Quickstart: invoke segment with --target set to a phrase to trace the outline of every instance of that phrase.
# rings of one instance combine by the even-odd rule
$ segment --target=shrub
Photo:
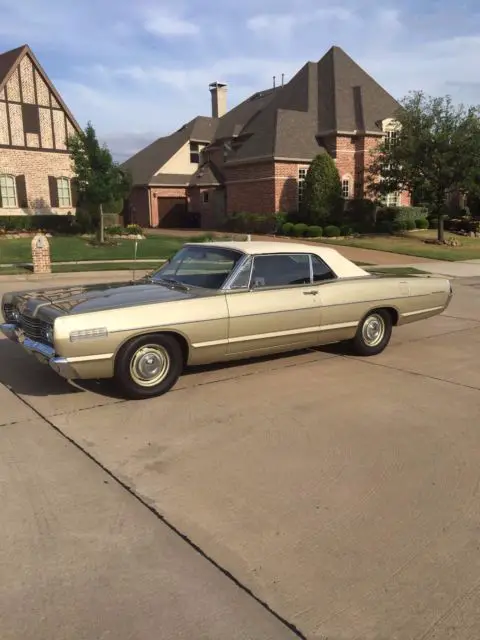
[[[429,223],[430,222],[426,219],[428,218],[420,218],[414,221],[417,229],[428,229]]]
[[[279,233],[283,229],[283,225],[287,222],[287,213],[283,212],[276,212],[273,217],[275,222],[274,233]]]
[[[396,219],[403,220],[412,220],[414,221],[421,218],[427,218],[428,213],[428,209],[426,207],[418,206],[411,206],[409,207],[405,206],[396,207],[397,212]]]
[[[433,229],[437,229],[438,227],[438,219],[435,215],[435,217],[432,217],[428,218],[428,228]]]
[[[334,161],[328,153],[321,153],[314,158],[308,169],[304,182],[304,191],[300,209],[304,221],[314,225],[322,223],[331,217],[342,211],[343,207],[342,187],[338,171]]]
[[[43,231],[56,234],[69,234],[78,233],[78,225],[75,224],[76,218],[71,214],[64,215],[48,214],[44,215],[1,216],[0,217],[0,227],[8,231],[24,231],[33,232],[42,230]]]
[[[352,226],[346,225],[344,225],[340,227],[340,235],[345,237],[346,236],[351,236],[354,232],[354,230]]]
[[[346,209],[344,213],[344,217],[347,223],[357,226],[359,231],[366,232],[373,231],[374,227],[376,206],[374,202],[368,199],[353,199],[348,201]]]
[[[396,233],[407,230],[406,229],[407,223],[405,220],[393,220],[392,224],[391,222],[392,228],[392,233]]]
[[[136,224],[130,224],[126,227],[125,231],[126,229],[127,234],[135,235],[139,235],[143,233],[142,227],[140,225]]]
[[[407,231],[411,231],[416,229],[416,225],[415,220],[411,219],[407,219],[406,221],[405,219],[406,229]]]
[[[113,225],[105,228],[105,232],[109,235],[121,235],[124,231],[123,227],[119,225]]]
[[[301,237],[305,235],[308,227],[305,223],[298,223],[294,225],[293,230],[293,235],[297,237]]]
[[[225,230],[237,233],[264,234],[275,232],[277,221],[274,214],[268,215],[243,212],[239,212],[231,215],[227,220],[225,224]]]
[[[306,234],[306,236],[311,237],[321,237],[323,233],[323,231],[322,227],[316,225],[312,225],[312,226],[307,227]]]
[[[386,219],[383,219],[379,220],[376,226],[376,230],[380,233],[385,234],[392,234],[393,232],[393,221]]]
[[[282,225],[282,231],[284,235],[289,236],[293,235],[294,224],[290,222],[287,222]]]
[[[340,236],[340,230],[337,226],[333,225],[327,225],[329,226],[325,227],[324,232],[325,237],[329,238],[336,237]]]

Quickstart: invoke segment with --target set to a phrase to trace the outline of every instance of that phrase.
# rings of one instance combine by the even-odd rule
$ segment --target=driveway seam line
[[[89,458],[96,466],[100,468],[113,480],[146,508],[159,520],[196,552],[219,571],[228,579],[235,584],[238,588],[249,596],[271,615],[298,637],[302,640],[308,640],[308,638],[292,623],[282,616],[269,606],[267,602],[263,600],[252,591],[249,587],[245,585],[228,570],[222,566],[210,556],[198,545],[185,534],[181,531],[153,506],[138,494],[127,484],[116,476],[87,450],[65,433],[48,418],[44,416],[34,407],[12,389],[7,387],[11,393],[36,414],[39,418],[43,420],[63,438],[69,442],[79,451]]]
[[[421,377],[426,378],[432,380],[439,381],[448,384],[459,387],[480,392],[480,388],[472,386],[453,381],[423,373],[414,371],[407,369],[403,369],[395,367],[395,366],[367,361],[364,359],[358,359],[354,357],[350,356],[344,356],[345,359],[355,360],[355,361],[371,366],[385,368],[399,372]]]

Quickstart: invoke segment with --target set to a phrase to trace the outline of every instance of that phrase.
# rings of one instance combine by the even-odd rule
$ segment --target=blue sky
[[[210,115],[209,83],[216,80],[229,83],[229,107],[254,92],[272,85],[272,76],[284,73],[287,81],[307,60],[317,60],[334,44],[342,47],[397,99],[413,89],[423,89],[433,95],[451,94],[456,101],[480,104],[480,5],[474,1],[428,0],[378,3],[371,0],[351,0],[326,2],[319,0],[167,0],[0,0],[0,50],[6,50],[28,42],[82,127],[89,119],[118,158],[123,159],[150,141],[175,129],[196,115]]]

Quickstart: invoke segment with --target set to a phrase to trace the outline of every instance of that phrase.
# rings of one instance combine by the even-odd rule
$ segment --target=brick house
[[[302,194],[303,181],[310,162],[318,153],[328,153],[336,160],[345,199],[364,197],[366,180],[372,153],[382,138],[395,136],[395,122],[393,116],[399,107],[398,103],[339,47],[332,47],[319,62],[309,62],[287,83],[256,93],[230,111],[226,109],[227,85],[218,83],[210,85],[212,100],[212,117],[197,117],[172,135],[159,139],[123,164],[132,172],[134,186],[130,208],[132,219],[153,226],[188,226],[193,212],[199,214],[202,228],[214,228],[229,215],[236,212],[272,213],[276,211],[297,211]],[[409,194],[395,193],[386,198],[389,205],[410,204]]]
[[[76,200],[71,159],[66,147],[66,138],[81,129],[29,47],[26,45],[0,55],[0,215],[44,214],[48,213],[63,214],[75,212]]]

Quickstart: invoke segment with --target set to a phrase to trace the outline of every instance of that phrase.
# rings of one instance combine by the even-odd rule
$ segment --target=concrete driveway
[[[338,640],[472,640],[480,638],[480,280],[456,280],[455,295],[446,315],[396,330],[392,344],[384,354],[368,359],[346,357],[336,348],[314,350],[278,358],[189,372],[168,396],[143,402],[123,402],[108,384],[69,385],[11,344],[0,340],[0,380],[22,400],[24,408],[45,419],[102,466],[251,593],[308,638]],[[84,467],[77,477],[89,485],[93,501],[102,488],[96,469]],[[244,635],[253,640],[270,637],[264,629]],[[133,527],[141,511],[129,514]]]

